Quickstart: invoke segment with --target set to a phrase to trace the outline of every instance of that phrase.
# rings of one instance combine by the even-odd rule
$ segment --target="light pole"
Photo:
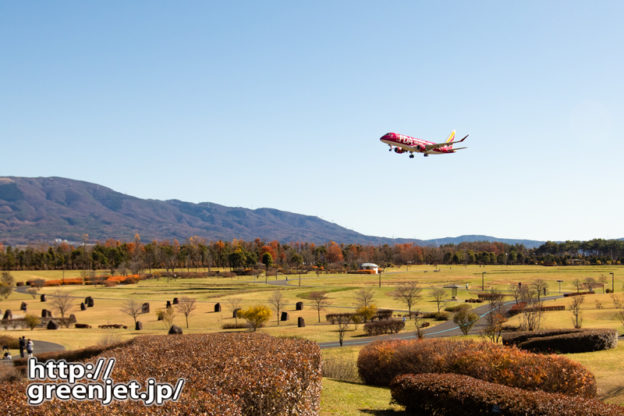
[[[483,273],[482,271],[482,293],[484,290],[484,275],[486,274],[485,270]]]
[[[557,281],[559,285],[559,293],[561,293],[561,282],[562,284],[563,280],[557,280]]]
[[[610,272],[610,274],[612,278],[612,293],[614,293],[614,273],[612,272]]]

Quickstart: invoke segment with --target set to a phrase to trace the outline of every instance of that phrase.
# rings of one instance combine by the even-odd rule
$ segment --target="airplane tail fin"
[[[449,143],[453,141],[455,137],[455,132],[456,134],[455,130],[453,130],[447,139],[446,142]]]

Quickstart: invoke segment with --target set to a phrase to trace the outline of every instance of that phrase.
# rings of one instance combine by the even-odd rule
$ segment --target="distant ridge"
[[[0,243],[9,244],[50,243],[57,239],[79,242],[84,234],[88,234],[90,241],[110,239],[131,240],[137,232],[144,241],[171,239],[183,241],[192,236],[198,236],[209,240],[253,240],[257,238],[287,242],[302,241],[320,243],[331,241],[342,243],[377,244],[388,244],[412,242],[423,245],[457,244],[468,241],[499,241],[511,244],[523,244],[528,247],[538,247],[542,241],[504,239],[479,235],[452,237],[430,240],[402,239],[368,236],[316,217],[292,213],[269,208],[251,209],[232,207],[206,202],[196,204],[177,200],[164,201],[138,198],[120,193],[103,186],[87,182],[56,177],[29,178],[19,177],[0,177]]]

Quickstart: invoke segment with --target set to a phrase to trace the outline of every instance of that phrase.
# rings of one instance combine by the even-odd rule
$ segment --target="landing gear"
[[[391,146],[390,145],[389,152],[391,152],[393,150]]]
[[[414,158],[414,156],[415,155],[411,154],[410,153],[409,158]]]
[[[423,155],[424,157],[428,157],[430,155],[428,153],[424,153]]]

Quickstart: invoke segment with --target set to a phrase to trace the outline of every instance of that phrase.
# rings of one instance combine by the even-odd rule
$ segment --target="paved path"
[[[458,326],[451,319],[433,327],[428,328],[423,331],[425,338],[431,338],[463,335]],[[365,337],[361,339],[351,339],[343,342],[343,346],[351,346],[364,345],[378,340],[401,339],[417,339],[416,331],[399,334]],[[486,316],[490,313],[490,305],[486,304],[471,310],[481,317],[469,333],[472,334],[480,334],[483,329],[487,324]],[[339,342],[324,342],[319,344],[321,349],[340,347]],[[515,301],[503,302],[503,311],[506,312],[511,308]],[[564,297],[560,295],[555,296],[550,296],[542,298],[544,300],[551,300]]]

